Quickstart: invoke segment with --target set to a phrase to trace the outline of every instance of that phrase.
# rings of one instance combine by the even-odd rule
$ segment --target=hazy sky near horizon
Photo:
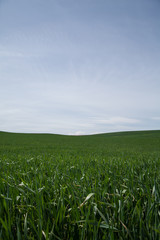
[[[39,132],[69,134],[90,134],[102,132],[160,129],[160,0],[154,0],[50,0],[0,0],[0,130],[16,132]]]

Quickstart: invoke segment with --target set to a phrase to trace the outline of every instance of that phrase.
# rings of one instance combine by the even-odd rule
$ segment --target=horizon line
[[[0,130],[0,133],[18,134],[34,135],[52,135],[67,136],[72,136],[76,137],[81,136],[93,136],[97,135],[110,134],[123,133],[127,133],[142,132],[160,131],[160,129],[152,129],[148,130],[130,130],[122,131],[124,130],[120,131],[106,132],[93,133],[89,134],[78,134],[80,135],[76,134],[78,135],[74,134],[67,134],[53,133],[37,132],[39,133],[33,132],[13,132]]]

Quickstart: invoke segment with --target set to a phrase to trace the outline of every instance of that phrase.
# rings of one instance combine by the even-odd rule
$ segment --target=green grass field
[[[63,239],[76,240],[80,239],[84,240],[93,239],[97,240],[106,239],[160,239],[160,131],[143,131],[141,132],[131,132],[104,134],[89,136],[66,136],[47,134],[17,134],[0,132],[0,240],[24,239]]]

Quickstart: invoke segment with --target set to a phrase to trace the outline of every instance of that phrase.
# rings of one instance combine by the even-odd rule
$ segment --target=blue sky
[[[0,130],[15,132],[39,132],[69,134],[89,134],[105,132],[160,129],[160,13],[160,0],[152,0],[79,0],[0,0],[0,126]]]

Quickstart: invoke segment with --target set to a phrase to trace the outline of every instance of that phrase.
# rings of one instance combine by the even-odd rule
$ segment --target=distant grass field
[[[67,136],[47,134],[20,134],[0,132],[0,240],[25,239],[49,239],[76,240],[80,239],[85,240],[93,239],[97,240],[106,239],[160,239],[160,131],[142,131],[140,132],[128,132],[104,134],[89,136]]]

